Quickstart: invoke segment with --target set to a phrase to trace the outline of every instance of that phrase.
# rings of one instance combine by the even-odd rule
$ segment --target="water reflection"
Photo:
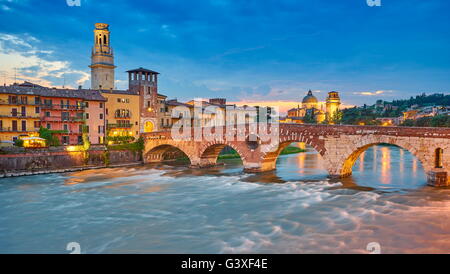
[[[368,148],[360,157],[355,164],[352,177],[346,180],[352,182],[357,185],[371,187],[377,189],[388,190],[411,189],[423,187],[426,183],[426,176],[420,162],[408,151],[396,146],[390,145],[379,145]]]
[[[396,146],[386,145],[377,145],[368,148],[365,152],[363,152],[355,163],[353,169],[353,174],[351,177],[338,180],[344,183],[344,187],[359,189],[379,189],[385,191],[395,191],[403,189],[409,189],[420,188],[426,184],[426,177],[421,165],[413,155],[407,151]],[[324,167],[323,158],[313,148],[308,146],[306,153],[301,153],[294,155],[288,155],[280,156],[277,162],[277,169],[274,171],[253,175],[245,180],[255,182],[259,181],[269,183],[273,182],[304,181],[315,181],[327,179],[328,173]],[[234,163],[227,162],[228,167]]]

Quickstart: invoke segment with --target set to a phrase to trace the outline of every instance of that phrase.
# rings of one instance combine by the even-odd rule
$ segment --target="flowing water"
[[[209,169],[195,170],[179,165],[157,165],[91,170],[71,173],[0,179],[0,253],[70,253],[65,248],[70,241],[80,243],[82,253],[367,253],[367,245],[372,242],[379,243],[382,253],[419,253],[450,252],[450,190],[428,187],[421,165],[409,152],[393,146],[377,146],[368,149],[355,164],[353,178],[342,180],[329,180],[318,154],[310,150],[306,153],[280,156],[277,171],[254,175],[243,173],[239,160],[227,160],[224,166]]]

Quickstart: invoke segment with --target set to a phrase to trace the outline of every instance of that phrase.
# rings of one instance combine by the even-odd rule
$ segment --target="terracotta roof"
[[[166,105],[177,106],[185,106],[191,108],[193,108],[193,105],[188,104],[180,102],[179,102],[175,99],[170,100],[166,101]]]
[[[127,71],[128,73],[133,72],[145,72],[155,74],[161,74],[155,71],[150,70],[140,67],[140,68],[132,70]]]
[[[139,94],[133,91],[127,90],[100,90],[102,94],[103,93],[116,94],[133,95],[139,95]]]
[[[4,86],[0,87],[0,93],[6,94],[23,95],[32,95],[44,97],[70,98],[75,98],[87,100],[98,101],[106,101],[106,98],[103,97],[100,92],[96,90],[76,89],[64,89],[50,88],[44,87],[27,82],[23,84],[16,84],[8,86]]]

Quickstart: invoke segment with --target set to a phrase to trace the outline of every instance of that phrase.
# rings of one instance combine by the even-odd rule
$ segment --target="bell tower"
[[[335,91],[333,91],[328,93],[328,96],[326,100],[326,114],[329,119],[333,117],[334,113],[335,113],[340,110],[341,101],[339,95],[339,93]]]
[[[110,33],[108,24],[100,23],[96,23],[94,31],[94,46],[92,50],[91,61],[91,65],[89,66],[91,69],[91,89],[98,89],[109,90],[114,89],[114,70],[116,67],[114,64],[114,57],[112,48],[110,44]]]
[[[127,71],[129,75],[129,90],[134,93],[140,95],[140,116],[141,132],[149,132],[156,131],[158,128],[157,116],[158,110],[158,77],[159,73],[155,71],[150,70],[140,67],[140,68],[132,70]]]

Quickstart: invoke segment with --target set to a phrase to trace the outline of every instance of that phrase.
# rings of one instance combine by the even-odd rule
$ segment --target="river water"
[[[277,171],[255,175],[243,173],[239,160],[227,160],[224,166],[209,169],[193,170],[181,165],[159,165],[93,170],[71,173],[0,179],[0,253],[70,253],[65,249],[69,242],[79,242],[82,253],[367,253],[367,244],[373,242],[379,243],[382,253],[450,253],[450,190],[428,187],[421,165],[409,152],[393,146],[377,146],[368,149],[355,164],[353,177],[345,180],[328,180],[319,155],[310,149],[307,153],[280,156]]]

